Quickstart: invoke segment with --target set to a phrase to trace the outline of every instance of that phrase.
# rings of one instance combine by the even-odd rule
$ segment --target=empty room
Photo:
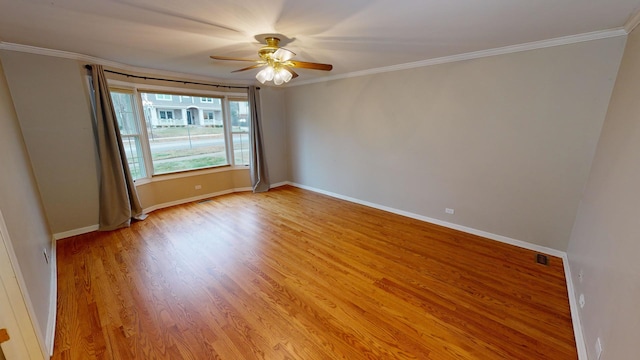
[[[640,322],[640,229],[640,29],[640,0],[566,0],[467,2],[402,0],[308,1],[0,0],[0,359],[556,359],[601,360],[638,359]]]

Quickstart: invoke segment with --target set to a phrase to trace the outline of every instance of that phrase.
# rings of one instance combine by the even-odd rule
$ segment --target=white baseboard
[[[244,187],[240,188],[235,188],[218,192],[205,194],[197,196],[151,206],[143,209],[143,212],[147,214],[156,210],[168,207],[187,203],[201,200],[209,198],[228,194],[237,192],[252,191],[252,187]],[[98,224],[54,234],[53,236],[55,240],[58,240],[95,231],[99,230],[99,226]]]
[[[53,236],[54,240],[58,240],[74,236],[96,231],[99,229],[99,224],[89,226],[85,227],[71,230],[59,233],[55,233]]]
[[[291,184],[290,182],[286,181],[282,182],[281,182],[273,184],[270,185],[270,189],[279,187]]]
[[[149,213],[164,208],[196,201],[228,194],[238,192],[252,191],[252,187],[244,187],[240,188],[235,188],[212,193],[205,194],[197,196],[165,203],[155,205],[143,209],[143,213]],[[95,231],[99,230],[99,224],[89,226],[53,234],[54,240],[58,240]],[[274,188],[290,184],[286,181],[273,184],[270,185],[270,188]]]
[[[164,208],[183,204],[191,202],[199,201],[205,199],[238,192],[252,191],[252,187],[244,187],[240,188],[235,188],[221,191],[217,192],[200,195],[193,197],[182,199],[170,202],[159,204],[143,209],[143,213],[148,213]]]
[[[362,200],[327,191],[292,182],[289,182],[290,185],[303,189],[315,192],[362,205],[415,219],[472,234],[523,248],[545,254],[558,257],[563,257],[567,253],[555,249],[511,238],[464,226],[432,218],[417,214]]]
[[[56,239],[52,237],[52,243],[50,253],[51,275],[51,286],[49,304],[49,310],[48,327],[45,336],[45,345],[49,351],[49,355],[53,357],[55,336],[57,313],[57,254]]]
[[[160,204],[152,206],[148,208],[143,209],[143,213],[149,213],[156,210],[172,206],[179,205],[191,202],[203,200],[209,198],[215,197],[232,193],[252,191],[254,189],[251,187],[242,187],[240,188],[235,188],[221,191],[213,193],[206,194],[193,197]],[[270,185],[270,188],[274,188],[290,184],[286,180],[285,182],[281,182]]]
[[[287,182],[287,184],[303,189],[315,192],[343,200],[389,212],[453,229],[505,243],[552,256],[560,257],[562,259],[565,275],[574,334],[579,360],[588,360],[588,357],[579,314],[579,307],[575,296],[573,283],[567,255],[565,252],[515,239],[460,225],[428,217],[405,211],[369,202],[316,188],[292,182]]]
[[[567,285],[567,289],[574,333],[579,360],[588,360],[588,354],[586,348],[586,342],[584,336],[579,313],[580,308],[578,302],[578,300],[575,295],[575,291],[568,258],[566,252],[563,257],[563,263],[566,281]]]

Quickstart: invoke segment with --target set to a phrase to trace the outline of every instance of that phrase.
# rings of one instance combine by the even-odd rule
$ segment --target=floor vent
[[[204,200],[198,201],[197,204],[207,203],[208,202],[213,201],[210,199],[206,199]]]
[[[539,264],[547,266],[548,264],[548,257],[545,255],[541,254],[537,254],[536,257],[536,262]]]

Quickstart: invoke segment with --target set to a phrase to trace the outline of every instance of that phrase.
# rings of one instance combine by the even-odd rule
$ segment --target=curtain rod
[[[154,80],[172,82],[185,84],[198,85],[210,86],[218,88],[241,89],[248,89],[248,86],[240,86],[224,85],[203,83],[197,82],[176,80],[172,79],[167,79],[152,77],[142,76],[124,73],[111,70],[104,69],[105,72],[136,78],[147,80]],[[88,64],[84,66],[86,69],[91,70],[93,66]],[[261,88],[257,87],[255,88],[259,90]]]

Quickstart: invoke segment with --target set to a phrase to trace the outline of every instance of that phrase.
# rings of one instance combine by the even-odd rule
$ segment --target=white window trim
[[[155,99],[159,101],[173,101],[173,95],[171,94],[155,94]],[[168,95],[170,97],[169,99],[163,98]],[[161,98],[157,97],[160,96],[159,95],[163,97]]]
[[[248,98],[229,97],[227,103],[229,106],[229,114],[231,114],[230,109],[230,102],[234,101],[239,102],[247,102],[248,104]],[[230,126],[230,133],[233,140],[233,134],[249,134],[249,130],[245,131],[233,131],[232,126]],[[247,168],[248,168],[249,164],[244,164],[236,165],[235,162],[235,151],[233,151],[234,161],[234,165],[238,167]],[[249,116],[249,114],[246,115]],[[248,118],[247,121],[249,121]]]
[[[229,100],[236,99],[248,99],[246,93],[213,91],[177,88],[171,87],[151,85],[140,86],[140,84],[132,83],[116,80],[108,80],[108,86],[132,91],[135,97],[134,108],[141,120],[144,119],[144,112],[141,105],[142,103],[140,92],[168,92],[173,94],[186,92],[192,96],[223,98],[222,107],[224,130],[227,158],[231,164],[201,169],[188,170],[179,172],[164,174],[153,175],[153,166],[151,154],[148,148],[149,140],[146,124],[141,124],[140,139],[145,142],[143,154],[146,177],[140,178],[134,181],[136,186],[155,182],[201,175],[205,174],[248,169],[247,165],[235,165],[233,154],[233,147],[230,120],[226,114],[230,114],[229,107]]]
[[[226,146],[226,153],[227,159],[230,159],[230,161],[235,167],[235,159],[233,156],[234,152],[233,147],[233,138],[231,132],[230,110],[229,101],[229,97],[225,97],[224,101],[222,103],[222,114],[224,127],[225,131],[224,130],[225,136],[225,142],[232,146]]]
[[[139,121],[140,131],[140,137],[143,156],[145,172],[145,177],[137,179],[134,181],[136,185],[140,180],[153,178],[153,171],[152,158],[151,153],[149,149],[149,138],[146,125]],[[132,87],[134,98],[133,105],[138,117],[140,117],[140,119],[144,119],[144,110],[142,104],[141,97],[137,88],[136,87]]]

